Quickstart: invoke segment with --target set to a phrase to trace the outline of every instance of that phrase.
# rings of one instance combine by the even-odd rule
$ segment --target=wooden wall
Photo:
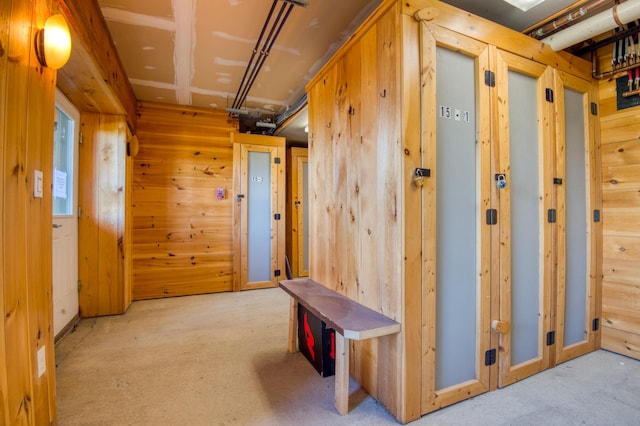
[[[603,269],[602,310],[602,347],[640,360],[640,123],[638,119],[640,107],[617,110],[615,82],[613,78],[600,81],[600,102],[602,153],[603,227]],[[605,65],[610,63],[610,48],[602,48],[599,60],[604,72],[609,68]]]
[[[403,346],[405,337],[403,272],[405,262],[403,240],[405,187],[403,165],[404,158],[413,154],[419,159],[419,136],[416,147],[408,146],[412,138],[403,138],[401,112],[403,97],[401,82],[402,42],[400,3],[387,1],[364,25],[355,38],[339,51],[328,64],[307,86],[309,97],[309,150],[310,168],[309,179],[310,211],[310,278],[370,308],[403,323],[403,334],[360,342],[351,342],[352,360],[351,373],[369,393],[383,404],[397,417],[405,420],[419,418],[420,412],[404,415],[403,372]],[[419,130],[419,119],[415,123]]]
[[[127,126],[125,115],[106,115],[88,112],[82,112],[81,117],[82,142],[79,149],[79,206],[78,229],[79,234],[78,251],[79,304],[81,317],[91,317],[124,313],[131,302],[131,290],[130,281],[125,272],[125,245],[129,243],[129,235],[125,235],[125,185],[127,157],[126,152]]]
[[[149,103],[144,102],[138,106],[138,133],[140,151],[134,160],[132,196],[133,238],[132,252],[133,262],[133,299],[155,298],[226,291],[232,291],[233,240],[232,223],[233,154],[230,133],[237,130],[235,121],[229,119],[226,112]],[[216,200],[216,188],[225,188],[226,200]]]
[[[53,126],[56,72],[39,66],[33,49],[35,29],[42,28],[52,8],[52,0],[26,0],[0,1],[0,239],[2,243],[0,254],[0,310],[2,321],[0,329],[0,424],[49,424],[55,421],[55,370],[52,322],[51,211],[51,193]],[[42,171],[44,178],[44,198],[33,198],[34,169]],[[46,373],[38,375],[37,353],[42,348],[46,358]]]

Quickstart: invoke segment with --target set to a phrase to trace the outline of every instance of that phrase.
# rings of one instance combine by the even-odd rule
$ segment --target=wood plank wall
[[[129,242],[125,237],[125,183],[127,126],[125,117],[118,115],[106,115],[88,112],[81,112],[82,143],[79,149],[79,204],[80,212],[78,222],[79,241],[78,246],[79,259],[78,266],[80,317],[91,317],[124,313],[130,304],[131,296],[129,281],[125,275],[125,244]]]
[[[39,65],[35,56],[33,44],[35,30],[42,27],[52,8],[52,0],[13,1],[0,2],[0,127],[0,239],[2,243],[0,254],[0,310],[2,321],[0,329],[0,424],[54,424],[56,419],[55,408],[55,372],[51,300],[52,289],[51,244],[51,186],[53,147],[53,125],[56,73]],[[42,171],[44,177],[43,198],[33,198],[34,169]],[[37,353],[42,348],[46,358],[46,372],[40,376],[38,372]]]
[[[133,237],[132,253],[133,261],[133,300],[227,291],[232,291],[232,189],[233,151],[229,134],[237,129],[235,120],[230,120],[225,112],[144,102],[138,105],[138,135],[140,150],[134,160],[132,197]],[[225,188],[226,200],[216,200],[216,188]]]
[[[640,107],[617,110],[615,79],[601,80],[599,87],[600,96],[603,208],[602,214],[603,228],[603,269],[602,308],[602,347],[640,360],[640,122],[637,118],[640,114]],[[599,50],[598,60],[603,72],[611,62],[611,48],[603,48]]]
[[[347,45],[343,47],[308,86],[310,133],[309,153],[310,165],[309,181],[310,209],[310,278],[395,320],[403,321],[403,229],[403,177],[402,162],[406,152],[402,140],[400,69],[402,47],[399,3],[387,1]],[[403,416],[402,386],[403,336],[397,335],[361,342],[352,342],[352,373],[365,389],[399,418]]]

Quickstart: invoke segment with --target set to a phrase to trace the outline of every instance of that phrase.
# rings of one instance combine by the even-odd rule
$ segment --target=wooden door
[[[429,177],[424,177],[423,206],[423,335],[422,412],[426,413],[487,391],[490,387],[490,367],[485,365],[490,353],[490,330],[491,273],[490,269],[491,229],[485,222],[486,211],[490,208],[491,187],[490,180],[482,177],[490,174],[490,94],[484,76],[489,64],[489,46],[424,22],[422,26],[423,114],[423,169],[429,169]]]
[[[308,187],[309,177],[308,148],[291,148],[288,166],[290,167],[290,174],[287,179],[290,185],[289,208],[288,210],[289,214],[288,220],[290,237],[288,238],[290,246],[288,250],[293,277],[302,277],[309,276],[309,206]]]
[[[277,287],[279,279],[284,279],[285,232],[285,175],[284,138],[243,134],[233,134],[234,152],[234,290],[243,290],[272,287]]]
[[[498,206],[498,220],[492,257],[499,268],[493,281],[499,295],[499,307],[492,312],[493,331],[498,335],[499,386],[505,386],[549,367],[552,345],[545,337],[552,329],[551,299],[553,280],[552,262],[553,248],[552,233],[555,226],[548,216],[553,206],[553,105],[549,89],[553,88],[553,69],[503,51],[497,51],[496,59],[497,123],[497,138],[493,147],[496,169],[494,173],[494,205]]]
[[[557,323],[555,333],[556,361],[560,363],[594,350],[599,327],[596,304],[597,296],[596,291],[600,273],[597,266],[600,250],[598,243],[598,202],[599,166],[596,155],[596,92],[593,84],[560,71],[557,80],[557,113],[560,124],[557,129],[557,175],[562,178],[562,185],[558,185],[557,204],[558,220]]]

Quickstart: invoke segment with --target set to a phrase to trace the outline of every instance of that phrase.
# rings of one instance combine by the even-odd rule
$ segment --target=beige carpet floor
[[[321,378],[301,354],[286,353],[289,298],[280,288],[135,302],[126,315],[83,320],[56,345],[58,425],[389,425],[398,423],[381,405],[361,391],[352,379],[352,409],[348,416],[339,416],[333,406],[333,377]],[[569,362],[503,389],[480,396],[428,415],[411,424],[451,425],[640,425],[640,362],[605,351],[599,351]]]

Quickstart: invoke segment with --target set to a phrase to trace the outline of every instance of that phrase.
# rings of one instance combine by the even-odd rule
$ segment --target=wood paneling
[[[602,273],[603,277],[602,300],[602,347],[640,360],[640,267],[640,124],[637,119],[640,106],[617,111],[615,79],[600,81],[600,99],[602,154],[602,198],[603,256]],[[600,63],[606,63],[606,56],[610,49],[602,48],[598,54]]]
[[[80,111],[98,112],[108,114],[124,115],[131,130],[135,135],[137,118],[136,111],[136,99],[116,50],[97,0],[56,0],[57,6],[65,16],[72,31],[72,54],[70,60],[59,72],[60,81],[58,86]]]
[[[55,369],[53,345],[51,301],[51,190],[54,101],[56,73],[41,67],[37,61],[33,47],[33,38],[36,30],[42,27],[51,10],[52,2],[48,0],[3,2],[0,6],[0,144],[0,237],[2,244],[0,255],[0,304],[2,323],[0,334],[0,424],[55,424]],[[44,176],[43,197],[37,199],[33,195],[34,170],[41,170]],[[37,352],[43,349],[46,360],[44,374],[38,374]]]
[[[125,278],[125,200],[126,164],[126,138],[127,130],[124,116],[110,115],[82,112],[81,118],[82,143],[79,150],[79,206],[80,212],[78,221],[79,243],[79,274],[80,288],[79,295],[80,317],[90,317],[125,313],[131,299],[128,282]]]
[[[310,139],[309,153],[310,169],[310,278],[374,310],[399,321],[403,318],[403,293],[404,249],[401,245],[404,229],[404,161],[406,157],[419,158],[419,122],[402,123],[403,93],[408,96],[406,106],[419,111],[419,93],[413,85],[414,96],[409,96],[410,88],[401,86],[401,16],[398,2],[387,1],[379,8],[350,41],[308,85],[309,99]],[[368,342],[351,342],[352,363],[351,372],[366,390],[404,422],[419,417],[419,409],[405,414],[403,400],[410,391],[413,396],[419,395],[419,385],[411,389],[404,389],[405,366],[403,356],[404,335],[410,326],[405,323],[401,335],[387,337]],[[403,128],[411,137],[402,139]]]
[[[232,290],[232,186],[233,152],[229,135],[237,126],[224,112],[141,102],[138,107],[138,135],[140,150],[133,163],[131,215],[132,219],[133,299],[142,299],[228,291]],[[223,188],[227,194],[224,200],[216,200],[216,188]]]

